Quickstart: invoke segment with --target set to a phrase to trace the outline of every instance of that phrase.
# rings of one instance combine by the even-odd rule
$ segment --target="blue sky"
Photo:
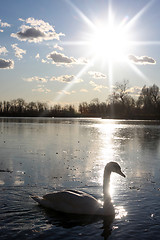
[[[72,103],[76,105],[80,102],[85,101],[90,101],[95,98],[99,98],[100,101],[105,101],[110,93],[114,88],[116,82],[122,82],[124,79],[129,81],[129,93],[136,97],[144,85],[150,86],[154,83],[160,87],[159,81],[160,69],[160,33],[159,29],[160,9],[160,1],[156,0],[120,0],[56,0],[18,0],[14,1],[10,0],[1,0],[0,19],[0,100],[10,100],[18,98],[22,98],[28,101],[42,101],[54,104],[58,103],[63,104]]]

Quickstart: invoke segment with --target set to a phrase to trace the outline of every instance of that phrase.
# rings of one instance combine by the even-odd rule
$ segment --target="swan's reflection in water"
[[[45,215],[45,216],[47,219],[47,224],[58,227],[61,227],[67,229],[77,227],[82,227],[93,224],[97,223],[101,225],[100,230],[101,228],[101,235],[104,239],[105,240],[112,234],[112,230],[114,229],[113,224],[114,220],[117,219],[121,219],[121,218],[126,216],[128,214],[122,206],[116,207],[116,215],[110,216],[95,216],[85,215],[67,214],[58,212],[48,209],[44,208],[39,205],[35,207],[37,207],[41,209]]]
[[[112,229],[112,224],[114,220],[115,216],[109,216],[105,217],[95,216],[83,215],[69,214],[59,213],[54,211],[46,210],[45,208],[45,213],[48,220],[48,224],[51,224],[57,227],[60,227],[67,228],[67,229],[76,227],[81,226],[83,227],[84,226],[93,224],[97,222],[98,223],[102,223],[102,228],[101,226],[102,231],[101,236],[103,236],[105,240],[106,239],[111,235]]]
[[[103,217],[103,228],[102,226],[103,231],[101,235],[102,236],[103,236],[105,240],[108,239],[109,235],[110,236],[112,232],[112,224],[114,220],[115,216],[105,216],[107,217]]]

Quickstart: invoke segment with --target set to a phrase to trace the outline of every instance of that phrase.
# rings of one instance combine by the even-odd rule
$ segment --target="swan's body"
[[[47,194],[42,197],[32,197],[33,199],[43,206],[61,212],[75,214],[83,214],[92,215],[90,214],[98,215],[102,215],[103,210],[103,206],[97,201],[97,199],[90,195],[84,192],[75,190],[67,190],[63,191],[52,193]]]
[[[114,162],[111,162],[106,165],[104,172],[103,189],[104,199],[104,203],[102,206],[97,199],[93,197],[93,196],[81,191],[73,190],[68,190],[57,192],[47,194],[42,197],[37,196],[33,196],[32,198],[41,205],[47,208],[49,208],[59,212],[74,214],[78,214],[97,215],[113,215],[114,213],[114,209],[109,193],[109,186],[110,176],[111,172],[115,172],[119,174],[124,177],[126,176],[121,172],[121,168],[118,164]]]

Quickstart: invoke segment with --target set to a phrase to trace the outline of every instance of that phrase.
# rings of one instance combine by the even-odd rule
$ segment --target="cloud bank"
[[[138,64],[144,65],[147,64],[156,64],[156,62],[153,58],[146,56],[142,56],[138,57],[140,56],[129,55],[128,57],[133,63]]]
[[[10,60],[0,59],[0,68],[3,69],[13,69],[14,67],[14,61],[9,59]]]
[[[20,26],[20,31],[16,33],[12,33],[11,36],[12,37],[16,38],[21,41],[35,42],[35,43],[44,41],[45,40],[51,40],[55,39],[59,40],[60,36],[64,36],[64,34],[60,33],[56,33],[56,32],[53,26],[52,27],[49,23],[42,20],[38,20],[33,18],[29,18],[25,20],[21,19],[18,20],[25,22],[23,23],[26,23]]]

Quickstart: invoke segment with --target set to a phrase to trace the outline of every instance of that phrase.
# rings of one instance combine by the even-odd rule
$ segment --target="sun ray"
[[[93,29],[95,29],[95,26],[91,20],[81,11],[80,10],[80,9],[75,6],[70,0],[66,0],[66,1],[79,15],[84,21],[88,26],[89,24],[89,28],[90,27]]]
[[[130,29],[132,26],[133,24],[134,26],[135,22],[137,22],[138,19],[148,10],[155,1],[156,0],[151,0],[153,1],[148,2],[136,15],[132,18],[126,26],[126,29]]]
[[[60,43],[58,44],[65,46],[85,46],[89,43],[86,41],[60,41]]]
[[[62,93],[57,96],[57,97],[52,101],[57,102],[64,96],[65,92],[69,91],[80,77],[82,77],[83,74],[86,73],[87,70],[94,64],[95,60],[96,59],[93,59],[83,67],[77,74],[70,83],[69,83],[62,89]]]
[[[135,45],[139,46],[144,45],[160,45],[160,41],[130,41],[130,45]]]
[[[111,60],[108,65],[108,69],[109,69],[108,74],[109,86],[109,90],[111,94],[113,82],[113,64]]]
[[[128,65],[133,69],[135,73],[141,77],[145,82],[149,83],[150,82],[146,75],[134,64],[132,64],[132,63],[128,61]]]

